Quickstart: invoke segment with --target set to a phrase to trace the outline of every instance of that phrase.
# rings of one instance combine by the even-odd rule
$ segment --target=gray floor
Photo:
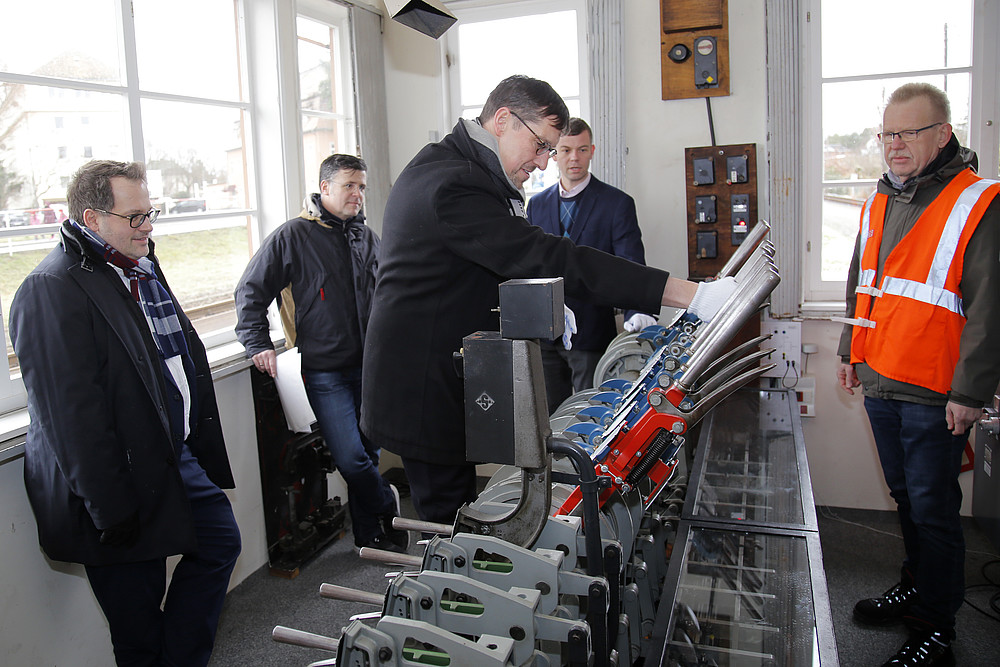
[[[272,642],[270,632],[276,624],[337,638],[351,615],[377,610],[370,605],[321,599],[318,591],[321,583],[332,583],[367,591],[384,591],[386,566],[357,558],[350,533],[330,546],[302,569],[298,577],[290,580],[271,576],[265,566],[234,589],[227,598],[211,666],[286,665],[303,667],[311,662],[334,657],[330,653]],[[897,581],[902,548],[894,513],[819,507],[819,525],[841,665],[847,667],[880,666],[906,640],[902,628],[872,629],[855,624],[850,614],[856,599],[879,594]],[[966,603],[958,614],[958,639],[954,649],[959,667],[995,667],[1000,665],[1000,620],[991,620]],[[984,584],[982,565],[1000,556],[970,519],[965,526],[968,554],[966,571],[967,585]],[[966,601],[988,611],[989,600],[998,588],[969,590]],[[991,565],[986,572],[995,581],[1000,581],[1000,565]],[[413,516],[412,507],[403,499],[403,515]],[[420,553],[422,548],[412,545],[409,552]]]
[[[853,606],[858,599],[879,595],[898,581],[903,550],[896,513],[817,507],[822,548],[841,667],[857,667],[880,665],[894,654],[906,639],[905,631],[901,626],[886,628],[870,628],[856,623],[852,617]],[[982,570],[983,564],[999,559],[1000,555],[971,519],[963,519],[967,548],[966,569],[966,602],[957,615],[957,641],[952,645],[958,667],[997,667],[1000,663],[1000,617],[993,611],[993,621],[970,605],[989,612],[989,599],[1000,590],[996,586],[978,587],[986,582]],[[995,582],[1000,582],[1000,564],[992,564],[985,572]]]

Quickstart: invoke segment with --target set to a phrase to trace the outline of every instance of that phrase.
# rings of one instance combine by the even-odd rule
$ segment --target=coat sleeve
[[[284,230],[280,229],[267,238],[248,264],[234,291],[234,298],[237,321],[235,328],[237,338],[245,348],[248,357],[273,348],[267,314],[268,307],[275,299],[279,299],[282,291],[291,282],[292,254]]]
[[[845,317],[854,318],[856,303],[856,288],[858,283],[860,263],[860,232],[856,242],[846,282],[845,301],[846,302]],[[850,358],[851,341],[853,333],[853,325],[845,324],[841,334],[837,352],[843,362],[847,363]]]
[[[26,279],[12,302],[10,317],[11,336],[20,365],[29,400],[32,439],[41,450],[31,455],[52,459],[72,493],[82,499],[96,527],[102,530],[123,521],[137,511],[137,501],[128,470],[129,462],[127,443],[119,443],[112,425],[116,408],[107,394],[106,362],[96,337],[102,335],[94,323],[99,317],[88,298],[71,279],[47,273],[32,273]]]
[[[436,211],[443,240],[454,253],[480,265],[504,278],[552,277],[564,276],[566,294],[609,305],[646,311],[658,312],[668,274],[664,271],[643,266],[588,247],[575,245],[570,240],[544,233],[540,228],[530,225],[525,218],[512,215],[503,201],[484,193],[483,185],[472,179],[453,179],[436,198]]]

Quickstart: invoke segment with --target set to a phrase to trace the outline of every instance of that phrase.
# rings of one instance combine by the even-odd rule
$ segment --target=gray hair
[[[888,99],[887,106],[899,103],[904,103],[919,97],[925,97],[931,104],[936,116],[949,124],[951,120],[950,102],[946,94],[938,88],[928,83],[907,83],[896,89]]]

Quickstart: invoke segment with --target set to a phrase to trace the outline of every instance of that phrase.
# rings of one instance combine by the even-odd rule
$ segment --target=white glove
[[[710,322],[716,315],[725,302],[737,287],[736,279],[732,276],[713,281],[700,283],[694,297],[686,310],[704,322]]]
[[[564,305],[564,331],[562,337],[563,346],[567,350],[572,350],[572,345],[571,338],[577,331],[577,327],[575,315],[573,311]]]
[[[630,332],[640,331],[650,326],[657,324],[657,320],[652,316],[642,313],[634,313],[629,319],[624,322],[623,327],[625,331]]]

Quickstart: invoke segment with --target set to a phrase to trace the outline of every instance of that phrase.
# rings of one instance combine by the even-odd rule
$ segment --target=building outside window
[[[242,52],[245,47],[241,0],[176,0],[170,3],[132,2],[128,0],[82,0],[78,2],[6,3],[0,27],[0,212],[0,305],[4,315],[21,280],[56,244],[59,223],[67,217],[66,187],[72,174],[90,158],[146,162],[151,199],[164,212],[155,225],[154,240],[174,291],[201,334],[233,326],[232,290],[251,253],[249,227],[255,220],[253,187],[249,177],[252,154],[248,140],[251,116]],[[38,47],[37,33],[22,27],[45,24],[46,48]],[[15,378],[17,367],[3,321],[10,365]],[[59,21],[49,20],[57,8]]]

